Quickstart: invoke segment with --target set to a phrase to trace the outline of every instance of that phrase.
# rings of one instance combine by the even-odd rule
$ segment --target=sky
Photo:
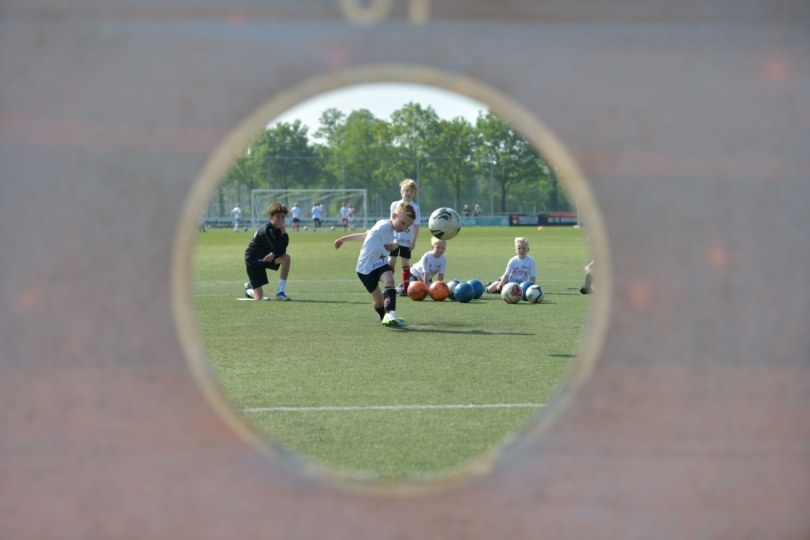
[[[487,106],[463,95],[450,92],[432,86],[401,83],[378,83],[351,86],[318,95],[302,102],[271,121],[270,127],[279,122],[291,122],[298,119],[309,128],[310,136],[319,128],[319,118],[325,109],[336,108],[347,115],[356,109],[367,109],[377,118],[388,120],[393,112],[409,102],[418,103],[425,107],[431,106],[440,118],[447,120],[460,116],[474,124],[479,112],[487,110]]]

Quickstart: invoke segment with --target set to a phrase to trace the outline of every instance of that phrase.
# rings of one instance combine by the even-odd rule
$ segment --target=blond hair
[[[400,217],[409,216],[412,220],[416,220],[416,212],[413,206],[409,203],[404,202],[400,202],[395,209],[395,214]]]
[[[432,236],[431,239],[431,246],[442,245],[446,245],[446,240]]]
[[[400,185],[400,194],[406,189],[410,189],[414,192],[414,196],[417,192],[417,185],[415,181],[411,179],[407,178],[400,182],[399,187]]]
[[[527,238],[523,237],[517,237],[514,239],[514,243],[516,248],[520,245],[524,245],[529,248],[529,241]]]

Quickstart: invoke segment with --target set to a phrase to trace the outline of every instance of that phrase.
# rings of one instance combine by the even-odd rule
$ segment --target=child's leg
[[[408,285],[410,281],[411,275],[410,268],[409,259],[402,258],[402,276],[403,290],[406,295],[408,290]]]
[[[262,287],[256,287],[258,288],[248,289],[247,288],[246,293],[251,296],[255,300],[261,300],[263,297],[263,291]]]
[[[374,304],[374,308],[382,321],[385,314],[383,293],[378,288],[371,292],[372,299]]]
[[[280,278],[279,283],[278,292],[285,292],[286,282],[289,273],[291,262],[291,258],[289,254],[286,254],[278,259],[280,265],[279,272],[280,272],[279,276]]]
[[[583,294],[589,294],[593,291],[592,276],[592,269],[595,261],[591,261],[585,268],[585,281],[583,287],[579,290]]]
[[[396,290],[394,286],[393,271],[387,271],[380,277],[384,287],[382,294],[383,298],[383,307],[385,312],[394,312],[396,309]]]

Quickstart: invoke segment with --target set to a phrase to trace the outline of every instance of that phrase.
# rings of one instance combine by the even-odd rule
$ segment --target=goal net
[[[291,223],[293,205],[297,203],[301,211],[301,226],[312,227],[312,209],[316,203],[322,205],[321,220],[322,226],[343,227],[340,210],[345,204],[347,208],[352,209],[351,225],[365,230],[367,224],[368,208],[367,189],[253,189],[251,193],[251,219],[254,229],[267,221],[267,212],[270,205],[274,203],[284,204],[290,212],[287,216],[287,223]]]

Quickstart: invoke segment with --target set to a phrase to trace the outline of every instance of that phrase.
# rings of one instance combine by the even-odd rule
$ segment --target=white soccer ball
[[[529,303],[541,303],[545,296],[545,292],[543,288],[539,284],[535,284],[528,287],[526,291],[526,298]]]
[[[507,303],[511,304],[515,304],[521,301],[522,297],[522,290],[519,283],[511,282],[504,285],[501,291],[501,296],[503,300]]]
[[[448,240],[454,238],[459,232],[461,228],[461,219],[459,215],[453,208],[443,207],[435,210],[430,216],[428,222],[428,228],[431,234],[439,239]]]

